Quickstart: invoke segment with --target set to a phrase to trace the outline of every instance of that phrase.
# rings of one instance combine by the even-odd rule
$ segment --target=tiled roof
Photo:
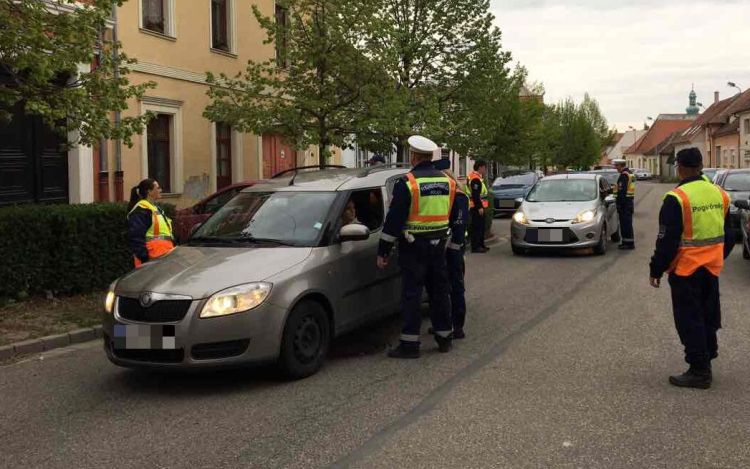
[[[715,137],[719,137],[734,134],[739,134],[740,123],[740,119],[735,119],[733,122],[726,125],[721,128],[716,132],[714,134]]]
[[[635,151],[646,137],[646,134],[644,134],[632,145],[626,150],[622,153],[627,154],[631,154],[635,153]]]
[[[750,109],[750,89],[749,89],[739,95],[735,96],[733,101],[730,106],[726,110],[726,117],[730,117],[732,115],[742,111]]]
[[[672,120],[672,116],[666,116],[669,118],[665,118],[661,115],[654,123],[646,134],[634,145],[626,151],[627,154],[646,154],[654,152],[657,147],[676,132],[686,130],[694,125],[694,120],[689,120],[682,118],[678,120]]]

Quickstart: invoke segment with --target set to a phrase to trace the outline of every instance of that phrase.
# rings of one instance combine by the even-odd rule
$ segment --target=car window
[[[373,232],[381,229],[384,222],[384,208],[382,192],[381,188],[372,188],[352,192],[340,217],[342,225],[350,223],[359,223],[365,225]],[[350,220],[353,215],[354,220]]]
[[[532,202],[570,202],[589,201],[597,198],[597,185],[595,180],[591,179],[557,179],[553,180],[543,180],[536,184],[527,197],[527,201]]]
[[[197,242],[208,241],[246,241],[250,242],[254,240],[273,241],[301,246],[316,246],[323,232],[334,202],[338,194],[334,192],[252,192],[240,194],[224,206],[197,231],[194,238]]]
[[[212,214],[216,212],[232,199],[238,193],[239,189],[231,189],[219,194],[207,201],[204,207],[204,213],[208,214]]]
[[[608,194],[610,190],[610,185],[607,181],[606,179],[602,178],[600,180],[600,194]]]
[[[523,174],[518,174],[504,175],[494,181],[493,187],[499,188],[500,187],[509,189],[516,188],[522,188],[533,184],[536,180],[536,175],[533,173],[527,173]]]
[[[737,191],[745,192],[750,191],[750,172],[731,172],[726,175],[723,184],[725,190],[732,192],[739,192]]]

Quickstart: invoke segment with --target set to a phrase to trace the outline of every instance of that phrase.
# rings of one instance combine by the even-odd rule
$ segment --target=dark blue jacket
[[[627,196],[629,181],[629,175],[632,174],[628,168],[626,168],[620,175],[617,182],[618,187],[618,191],[616,201],[616,205],[620,207],[633,204],[633,198],[628,198]]]
[[[462,246],[465,244],[466,231],[469,221],[470,212],[469,201],[469,197],[463,193],[457,191],[451,213],[451,243]]]
[[[144,263],[149,261],[149,254],[146,245],[145,237],[147,232],[153,223],[153,215],[151,211],[137,206],[128,216],[129,236],[129,246],[132,254]]]
[[[392,200],[390,208],[386,218],[379,245],[378,252],[379,256],[387,257],[390,253],[395,242],[401,237],[411,209],[411,195],[408,188],[406,175],[397,181],[394,187]],[[417,178],[424,177],[446,177],[443,172],[435,168],[432,162],[425,162],[418,165],[411,171]],[[451,214],[451,222],[454,221]]]
[[[683,232],[683,219],[682,208],[675,197],[666,197],[659,216],[660,228],[656,244],[656,249],[650,263],[650,277],[655,278],[661,278],[671,265],[677,255]],[[735,243],[730,217],[728,212],[725,222],[724,258],[727,258],[732,251]],[[678,187],[688,183],[703,180],[701,175],[682,181]]]

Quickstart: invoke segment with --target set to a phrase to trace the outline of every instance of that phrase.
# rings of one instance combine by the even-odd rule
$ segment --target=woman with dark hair
[[[128,207],[129,243],[131,251],[134,256],[136,268],[149,261],[163,256],[174,249],[174,240],[171,220],[154,203],[161,195],[162,191],[157,181],[150,179],[145,179],[131,189],[131,198]]]

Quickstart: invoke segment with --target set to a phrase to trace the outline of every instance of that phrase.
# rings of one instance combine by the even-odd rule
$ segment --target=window
[[[203,213],[208,214],[213,214],[225,205],[237,195],[241,188],[236,189],[228,190],[214,197],[206,202]]]
[[[382,190],[378,188],[355,191],[353,192],[347,202],[347,206],[354,204],[354,214],[347,213],[346,206],[341,216],[342,224],[348,221],[350,223],[352,221],[345,220],[345,216],[351,217],[353,214],[353,219],[360,224],[367,226],[373,232],[381,229],[384,222],[384,208]]]
[[[462,155],[459,159],[458,177],[466,177],[467,175],[466,167],[467,165],[467,158],[463,156]]]
[[[220,190],[232,184],[232,129],[230,125],[225,123],[216,123],[216,164],[217,190]]]
[[[288,65],[287,50],[288,39],[286,29],[277,37],[276,52],[276,57],[277,65],[282,68],[286,68]],[[276,23],[285,28],[288,24],[288,9],[276,4],[275,11]]]
[[[744,133],[748,135],[750,135],[750,118],[746,118],[744,121]]]
[[[171,193],[171,138],[172,116],[163,114],[160,114],[148,124],[147,135],[148,161],[148,177],[157,180],[165,193]]]
[[[140,25],[141,29],[152,32],[173,37],[175,36],[174,25],[174,0],[141,0],[141,7],[140,12],[141,16]]]
[[[441,159],[450,159],[451,151],[452,150],[446,149],[441,149]]]
[[[232,0],[211,0],[211,31],[212,39],[211,46],[213,49],[228,52],[233,52],[232,22],[233,14],[233,4]]]
[[[721,167],[722,166],[721,162],[722,160],[721,156],[722,156],[721,152],[721,148],[720,146],[716,146],[716,163],[717,167]]]

